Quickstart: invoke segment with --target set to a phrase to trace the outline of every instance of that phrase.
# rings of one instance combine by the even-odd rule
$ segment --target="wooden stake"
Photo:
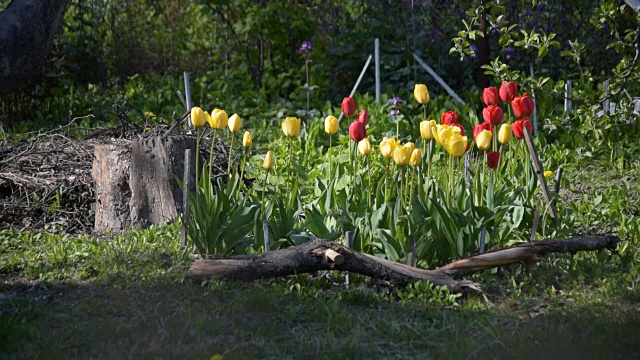
[[[480,236],[480,246],[479,253],[484,253],[485,249],[486,242],[486,238],[487,232],[486,227],[483,227]]]
[[[563,167],[561,166],[559,166],[556,172],[556,174],[554,186],[554,192],[555,194],[559,194],[561,180],[563,173]],[[555,197],[553,201],[553,202],[555,206]]]
[[[530,242],[532,242],[536,240],[536,235],[539,222],[540,214],[540,204],[537,200],[534,215],[532,227],[530,237]]]
[[[270,251],[270,244],[268,227],[268,223],[267,221],[263,221],[263,227],[264,247],[264,252],[266,252]]]
[[[544,175],[542,165],[540,160],[538,156],[533,143],[532,136],[529,132],[528,128],[524,126],[524,133],[525,141],[527,145],[530,155],[533,161],[533,165],[539,181],[542,192],[546,202],[549,207],[550,215],[554,221],[555,225],[559,227],[559,222],[555,206]]]
[[[535,92],[536,91],[532,90],[532,99],[534,100],[533,119],[534,134],[537,134],[538,130],[537,108],[535,101],[536,99]],[[530,75],[533,79],[534,75],[533,65],[531,62],[530,64]]]
[[[352,238],[352,234],[350,231],[346,231],[345,234],[345,239],[346,247],[348,248],[352,248],[353,239]],[[348,272],[345,277],[345,283],[347,287],[350,285],[350,276]]]
[[[409,239],[410,243],[410,247],[407,261],[407,265],[414,267],[415,267],[415,252],[416,242],[415,237],[411,236]]]
[[[189,73],[185,71],[183,74],[184,75],[185,93],[185,97],[186,107],[187,111],[190,111],[193,105],[192,104],[191,91],[190,86]],[[190,120],[188,123],[188,128],[191,130],[195,129],[194,128],[193,124]]]
[[[469,170],[470,164],[470,155],[468,151],[465,155],[464,162],[464,176],[466,188],[468,190],[470,190],[470,174]]]
[[[187,233],[186,224],[188,220],[189,206],[189,191],[190,167],[191,149],[185,149],[184,162],[183,187],[183,203],[182,226],[182,242],[183,246],[186,246],[187,240]]]
[[[572,90],[572,84],[571,80],[567,80],[566,84],[565,85],[565,95],[564,108],[565,116],[569,114],[571,112],[572,108],[571,96]]]
[[[180,100],[183,106],[184,106],[186,110],[191,110],[188,107],[185,99],[184,96],[180,90],[177,90],[176,93]]]

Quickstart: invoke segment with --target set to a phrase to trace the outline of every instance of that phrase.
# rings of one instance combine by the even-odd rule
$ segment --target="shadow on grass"
[[[337,353],[344,358],[488,358],[628,358],[640,352],[639,334],[640,316],[637,306],[628,303],[618,306],[592,304],[550,308],[548,312],[509,311],[481,306],[446,309],[429,307],[418,303],[400,303],[375,293],[364,285],[350,289],[322,289],[304,294],[296,291],[289,279],[246,283],[226,282],[203,286],[167,281],[135,286],[83,283],[70,285],[58,284],[33,284],[16,280],[0,286],[0,358],[208,358],[214,354],[223,354],[226,359],[269,358],[335,358]]]

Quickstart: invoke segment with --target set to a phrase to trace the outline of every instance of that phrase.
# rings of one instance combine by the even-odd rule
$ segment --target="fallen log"
[[[619,238],[609,235],[603,236],[582,236],[565,239],[551,239],[533,242],[505,249],[499,249],[453,262],[437,269],[453,276],[461,276],[496,267],[503,266],[515,263],[522,263],[528,267],[535,266],[539,260],[539,256],[549,253],[575,253],[579,251],[592,251],[608,249],[615,252]]]
[[[465,289],[480,290],[479,284],[470,281],[457,279],[455,277],[499,266],[523,262],[527,265],[535,264],[538,260],[538,255],[554,252],[566,252],[589,251],[607,249],[614,250],[619,240],[616,236],[586,236],[570,238],[565,240],[552,239],[494,251],[459,260],[434,270],[421,269],[358,252],[331,241],[316,239],[298,246],[264,253],[194,261],[186,275],[187,280],[200,281],[212,278],[227,280],[252,280],[306,273],[312,273],[323,270],[335,270],[353,272],[400,285],[404,285],[425,279],[438,286],[445,285],[453,292],[460,292]]]

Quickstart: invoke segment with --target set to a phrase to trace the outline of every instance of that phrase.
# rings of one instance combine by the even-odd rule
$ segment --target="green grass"
[[[640,340],[636,328],[640,326],[639,293],[640,272],[633,256],[604,253],[546,257],[532,276],[515,266],[496,273],[487,272],[474,278],[484,284],[484,294],[466,294],[454,300],[448,295],[425,286],[396,292],[390,288],[358,278],[354,286],[345,289],[341,274],[324,273],[314,276],[301,276],[248,283],[227,282],[185,283],[183,278],[190,261],[189,251],[178,245],[179,232],[176,225],[135,231],[131,235],[99,240],[84,236],[73,238],[62,235],[8,231],[0,233],[0,273],[3,281],[0,287],[0,358],[207,358],[220,352],[226,359],[263,358],[333,358],[338,355],[347,358],[487,358],[536,358],[545,357],[627,358],[640,351]]]

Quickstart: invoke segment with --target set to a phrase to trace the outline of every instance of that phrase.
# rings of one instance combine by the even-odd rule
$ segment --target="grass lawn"
[[[220,282],[189,284],[182,279],[190,261],[189,255],[176,244],[178,229],[174,226],[141,230],[108,240],[5,230],[0,236],[3,278],[0,287],[0,358],[206,358],[221,353],[225,359],[262,358],[432,358],[487,358],[629,358],[640,352],[640,293],[637,288],[637,266],[626,256],[612,256],[608,253],[554,256],[545,259],[532,276],[515,266],[493,274],[489,272],[473,277],[484,284],[484,294],[471,293],[455,299],[449,294],[427,286],[393,291],[382,284],[360,279],[349,289],[345,288],[341,275],[328,273],[246,283]]]

